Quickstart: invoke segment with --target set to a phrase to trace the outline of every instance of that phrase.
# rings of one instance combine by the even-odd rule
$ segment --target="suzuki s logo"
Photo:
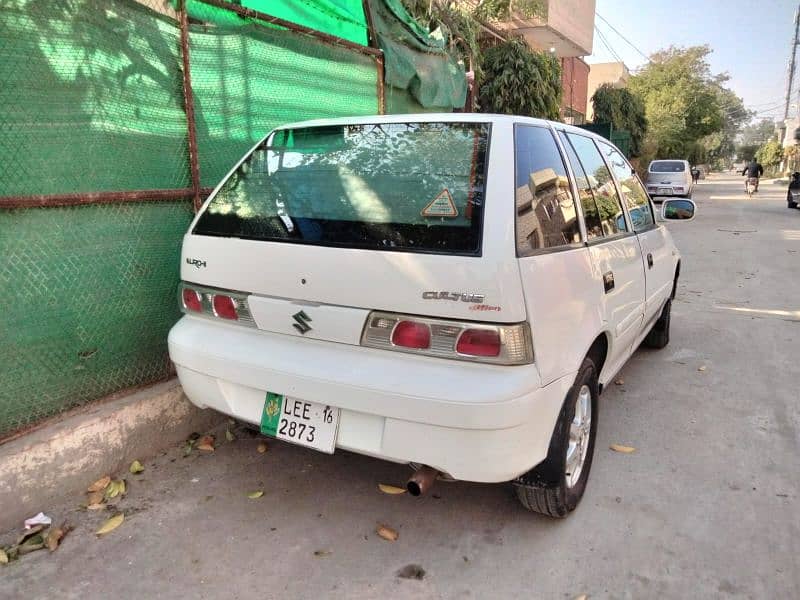
[[[206,262],[198,259],[192,258],[186,258],[185,260],[187,264],[194,266],[197,268],[206,267]]]
[[[313,328],[308,324],[312,319],[302,310],[292,316],[294,320],[293,327],[301,334],[305,334]]]

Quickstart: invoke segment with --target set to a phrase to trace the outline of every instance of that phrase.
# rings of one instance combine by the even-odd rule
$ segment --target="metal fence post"
[[[196,132],[196,126],[190,68],[189,51],[188,18],[186,7],[186,0],[181,0],[179,10],[181,55],[183,70],[183,87],[184,103],[187,122],[189,157],[194,209],[196,213],[202,205],[201,192],[200,173]]]

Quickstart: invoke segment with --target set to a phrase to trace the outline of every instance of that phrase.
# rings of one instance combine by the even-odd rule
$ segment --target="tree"
[[[625,88],[616,88],[607,83],[597,89],[591,100],[594,108],[594,115],[593,122],[598,123],[610,123],[614,129],[625,130],[631,134],[631,142],[630,153],[633,158],[641,155],[645,136],[647,129],[647,123],[644,103],[640,97],[635,95],[629,90]]]
[[[775,167],[780,163],[783,157],[783,146],[776,140],[769,140],[760,147],[755,154],[756,159],[765,167]]]
[[[724,87],[720,83],[717,90],[718,100],[723,112],[723,128],[705,137],[701,141],[706,151],[707,161],[720,168],[730,163],[736,150],[736,139],[740,132],[742,125],[750,119],[753,113],[745,109],[742,99],[732,91]]]
[[[752,160],[755,156],[760,146],[753,144],[749,144],[747,145],[740,145],[736,147],[736,155],[738,159],[744,161],[748,161]]]
[[[559,115],[562,88],[561,83],[561,69],[557,60],[551,55],[533,51],[520,39],[515,38],[487,50],[483,57],[482,66],[484,74],[484,81],[479,90],[479,101],[481,112],[488,112],[529,116],[555,120]]]
[[[775,122],[771,119],[765,118],[757,122],[749,124],[743,127],[741,131],[741,141],[742,145],[761,145],[775,136]]]
[[[652,54],[650,63],[629,80],[630,91],[643,99],[648,126],[647,138],[653,140],[657,158],[687,157],[695,142],[724,128],[726,114],[722,107],[720,91],[728,76],[712,74],[706,57],[712,52],[708,46],[696,46],[687,48],[673,47]]]

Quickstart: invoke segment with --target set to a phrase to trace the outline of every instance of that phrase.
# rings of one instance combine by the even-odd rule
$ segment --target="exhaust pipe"
[[[416,497],[426,493],[432,487],[438,476],[438,471],[428,466],[423,466],[416,470],[409,479],[406,485],[408,491],[411,495]]]

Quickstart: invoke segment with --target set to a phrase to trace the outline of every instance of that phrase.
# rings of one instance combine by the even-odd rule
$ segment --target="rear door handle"
[[[603,274],[603,280],[605,292],[607,294],[612,290],[613,290],[615,285],[614,280],[614,275],[612,271],[609,271]]]
[[[654,262],[653,258],[652,253],[648,253],[647,256],[647,260],[648,268],[652,269]]]

